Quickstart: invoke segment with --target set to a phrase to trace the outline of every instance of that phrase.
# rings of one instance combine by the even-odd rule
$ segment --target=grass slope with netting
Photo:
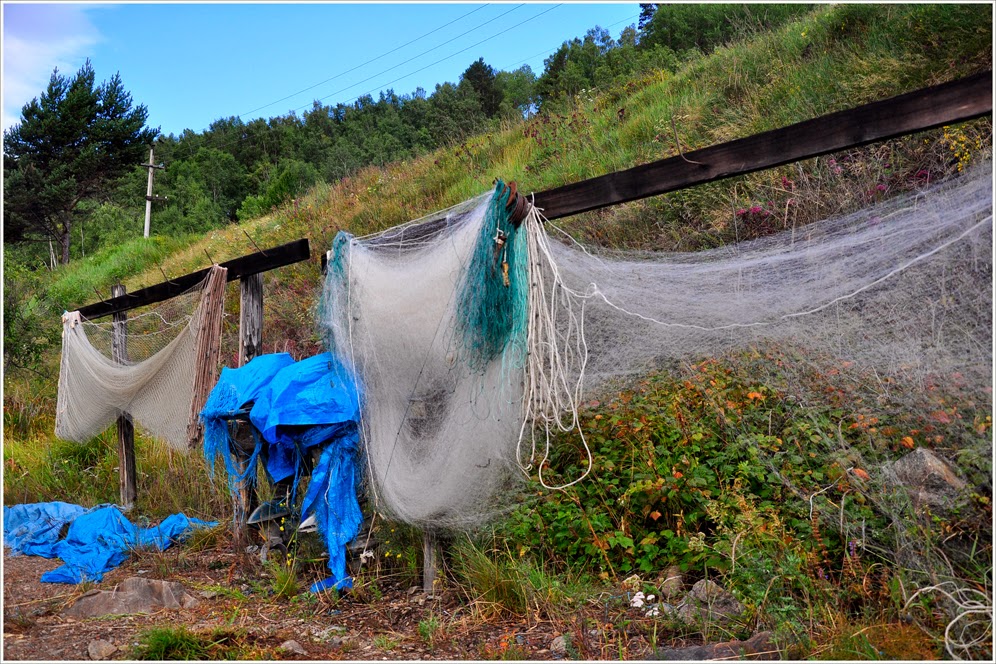
[[[689,377],[651,376],[585,411],[586,427],[595,447],[595,477],[567,491],[524,496],[522,506],[490,541],[474,543],[491,584],[536,577],[538,569],[596,584],[638,572],[650,588],[659,586],[661,569],[677,563],[690,578],[717,577],[749,609],[724,635],[743,636],[759,628],[775,628],[813,655],[848,658],[885,651],[855,634],[906,634],[904,625],[915,620],[930,638],[891,646],[893,653],[943,655],[943,631],[952,607],[927,598],[908,608],[909,584],[922,585],[922,571],[902,566],[889,547],[917,540],[929,556],[948,559],[948,578],[984,590],[992,559],[991,532],[990,403],[961,402],[898,417],[877,411],[846,373],[810,375],[812,393],[832,396],[807,409],[781,391],[776,358],[746,354],[706,360]],[[42,321],[24,347],[48,349],[4,378],[4,503],[59,499],[89,505],[116,499],[116,442],[112,431],[82,446],[53,441],[52,432],[58,365],[59,312],[93,301],[119,279],[131,290],[217,262],[308,236],[315,256],[327,249],[338,229],[362,236],[428,214],[488,190],[495,178],[519,181],[520,189],[538,191],[678,154],[700,148],[991,69],[991,9],[985,5],[826,6],[781,29],[692,58],[674,73],[655,70],[608,90],[591,90],[548,106],[542,114],[417,159],[361,171],[337,183],[320,185],[272,214],[199,237],[128,243],[44,275],[10,274],[34,293],[26,317]],[[991,121],[979,120],[578,216],[561,224],[583,242],[618,247],[691,250],[725,244],[825,218],[948,176],[991,155]],[[849,468],[895,459],[913,445],[950,451],[975,483],[952,514],[907,515],[902,534]],[[218,519],[230,509],[222,485],[211,485],[199,455],[179,456],[138,435],[139,512],[153,517],[176,511]],[[266,273],[264,351],[320,352],[312,312],[322,284],[317,260]],[[237,333],[237,288],[230,285],[223,357],[232,365]],[[567,440],[555,461],[566,474],[579,470],[580,456]],[[870,523],[886,534],[853,544]],[[417,538],[393,560],[414,561]],[[814,509],[805,498],[831,484]],[[458,577],[474,589],[476,574],[469,567]],[[863,630],[881,624],[898,626],[895,630]],[[537,603],[517,596],[508,605]]]

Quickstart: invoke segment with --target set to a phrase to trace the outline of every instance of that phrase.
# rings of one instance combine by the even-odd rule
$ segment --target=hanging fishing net
[[[733,349],[780,343],[802,362],[833,361],[868,372],[901,402],[947,380],[988,402],[992,367],[992,171],[987,164],[958,178],[840,217],[732,246],[692,253],[597,252],[583,247],[533,209],[519,226],[511,221],[507,189],[500,182],[495,192],[433,216],[360,239],[341,232],[334,241],[319,318],[330,348],[363,386],[362,427],[368,471],[377,508],[397,519],[429,529],[471,528],[509,508],[515,482],[531,472],[542,482],[552,431],[577,429],[580,404],[632,377]]]
[[[214,265],[199,286],[146,312],[129,317],[124,321],[87,321],[77,312],[67,312],[63,317],[63,342],[58,391],[55,434],[65,440],[84,442],[104,431],[122,415],[127,414],[147,433],[166,442],[173,448],[184,451],[200,440],[201,431],[197,416],[217,376],[219,343],[227,269]]]

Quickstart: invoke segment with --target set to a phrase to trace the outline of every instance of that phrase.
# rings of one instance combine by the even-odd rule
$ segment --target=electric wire
[[[494,35],[412,72],[386,83],[379,84],[372,90],[357,96],[345,103],[351,103],[366,95],[371,94],[379,89],[440,63],[488,41],[517,27],[561,6],[563,6],[559,4],[535,16]],[[466,32],[451,40],[417,55],[395,66],[382,71],[347,87],[320,98],[314,101],[323,101],[375,78],[409,63],[422,56],[447,44],[451,43],[457,39],[522,7],[523,5],[518,6],[492,19],[472,30]],[[315,103],[314,102],[293,109],[297,111],[304,110]]]
[[[483,4],[469,12],[393,49],[342,72],[277,100],[238,115],[239,118],[269,107],[339,78],[400,50],[420,40],[491,5],[489,4]]]

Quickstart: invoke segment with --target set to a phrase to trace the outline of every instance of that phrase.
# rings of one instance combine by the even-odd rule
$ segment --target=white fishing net
[[[543,471],[550,429],[576,427],[578,405],[611,386],[612,381],[722,351],[774,341],[789,344],[811,356],[852,363],[880,378],[885,392],[898,383],[911,392],[951,380],[988,400],[992,368],[992,170],[987,163],[956,179],[838,218],[720,249],[685,254],[595,252],[582,247],[532,210],[518,234],[489,209],[490,194],[435,216],[364,238],[336,237],[320,317],[331,349],[353,370],[363,395],[363,428],[369,475],[377,508],[400,520],[430,529],[471,528],[511,505],[508,490],[522,468]],[[510,330],[481,332],[484,341],[469,341],[467,329],[484,329],[506,316]],[[493,269],[480,269],[479,257],[493,255]],[[477,301],[467,291],[484,293]]]
[[[58,390],[55,434],[65,440],[84,442],[104,431],[123,414],[129,414],[137,425],[149,434],[166,442],[175,449],[186,451],[190,444],[188,428],[200,407],[194,402],[198,392],[209,390],[217,371],[217,344],[211,341],[219,336],[227,269],[215,266],[197,287],[146,312],[129,317],[121,324],[110,320],[88,321],[77,312],[67,312],[63,317],[63,343]]]

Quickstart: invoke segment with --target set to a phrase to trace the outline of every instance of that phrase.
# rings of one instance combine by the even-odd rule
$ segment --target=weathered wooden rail
[[[778,166],[797,161],[980,117],[992,113],[992,71],[822,116],[759,134],[555,188],[535,194],[535,205],[544,210],[544,216],[551,220]]]
[[[110,299],[84,306],[78,309],[82,317],[92,320],[101,317],[164,301],[185,293],[203,280],[210,268],[204,269],[129,293],[115,295]],[[309,239],[303,238],[298,240],[224,262],[218,265],[228,269],[227,278],[229,282],[237,279],[242,280],[264,272],[308,259],[310,255]]]

